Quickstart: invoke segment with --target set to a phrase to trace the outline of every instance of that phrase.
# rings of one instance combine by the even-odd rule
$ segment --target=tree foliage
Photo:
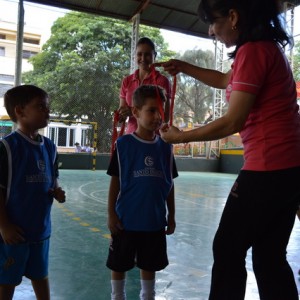
[[[300,81],[300,41],[295,42],[294,53],[293,60],[294,58],[293,65],[293,71],[294,77],[296,81]]]
[[[179,74],[181,75],[176,77],[178,82],[177,87],[176,99],[174,113],[176,118],[183,119],[186,124],[191,117],[193,117],[193,123],[203,123],[205,115],[208,109],[212,109],[213,105],[213,89],[209,87],[201,82],[191,77],[184,74]],[[179,59],[201,67],[205,68],[214,69],[214,57],[213,52],[209,50],[205,51],[199,50],[186,50],[183,55],[178,57]]]
[[[23,74],[23,82],[37,85],[45,89],[51,97],[51,108],[52,112],[67,119],[83,119],[83,121],[98,122],[98,149],[103,153],[109,151],[111,137],[112,117],[113,111],[118,108],[120,83],[124,76],[129,74],[130,62],[132,25],[128,23],[109,18],[99,17],[84,13],[72,12],[56,20],[51,29],[51,38],[43,45],[42,52],[31,58],[34,70]],[[159,30],[144,26],[140,26],[140,36],[147,36],[152,39],[157,46],[158,59],[167,59],[176,54],[168,49]]]

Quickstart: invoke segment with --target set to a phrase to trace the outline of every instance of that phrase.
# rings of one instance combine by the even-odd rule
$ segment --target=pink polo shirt
[[[283,169],[300,166],[300,122],[299,109],[296,99],[296,88],[290,66],[283,52],[275,42],[267,41],[261,41],[257,42],[249,42],[240,47],[238,51],[232,67],[232,72],[230,81],[226,91],[226,97],[229,102],[231,91],[241,91],[257,95],[255,102],[244,127],[240,133],[244,147],[244,155],[245,161],[243,169],[247,170],[264,171],[269,171]]]
[[[120,91],[120,98],[125,100],[128,106],[132,106],[132,97],[135,90],[137,88],[141,85],[156,84],[165,90],[167,99],[170,99],[171,95],[171,86],[169,81],[167,77],[163,76],[159,71],[155,70],[155,80],[151,73],[141,82],[139,79],[139,70],[136,70],[134,73],[128,76],[123,79]],[[137,127],[136,119],[132,115],[129,119],[127,126],[126,133],[130,133],[135,131]]]

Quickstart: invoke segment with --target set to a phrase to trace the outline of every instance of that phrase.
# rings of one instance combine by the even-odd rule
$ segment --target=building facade
[[[6,91],[14,86],[15,77],[16,61],[17,26],[16,23],[4,21],[0,20],[0,102],[0,139],[11,132],[13,129],[13,122],[10,120],[4,107],[3,98]],[[43,134],[47,136],[55,142],[60,152],[71,152],[75,151],[75,143],[78,143],[84,146],[91,144],[90,136],[91,126],[78,123],[74,123],[67,125],[65,123],[51,122],[48,127],[43,130]],[[22,63],[22,72],[30,71],[34,68],[28,61],[29,58],[39,53],[42,48],[42,32],[38,29],[24,25]]]
[[[17,30],[17,24],[15,23],[0,20],[0,90],[0,138],[11,132],[13,125],[8,116],[4,107],[3,96],[6,91],[14,86],[16,63],[16,52]],[[41,33],[37,29],[25,27],[24,30],[23,41],[22,64],[22,71],[28,71],[32,70],[32,65],[28,61],[29,58],[41,51]]]

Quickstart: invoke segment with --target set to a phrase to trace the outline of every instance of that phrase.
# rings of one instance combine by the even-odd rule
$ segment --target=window
[[[6,39],[6,35],[4,34],[0,34],[0,39]]]
[[[27,59],[39,53],[27,50],[23,50],[23,55],[21,56],[25,59]]]
[[[57,144],[55,145],[59,146],[63,146],[63,147],[67,146],[67,128],[58,128],[58,137]]]
[[[1,74],[0,75],[0,81],[10,82],[14,82],[14,77],[13,75]]]
[[[50,127],[49,126],[48,132],[48,136],[50,140],[54,143],[56,143],[56,128]]]
[[[24,37],[23,42],[26,43],[38,45],[40,44],[40,40],[37,39],[25,38]]]
[[[14,83],[15,82],[11,82],[9,83],[0,83],[0,98],[3,98],[5,93],[7,92],[7,90],[11,89],[13,87]],[[3,103],[0,99],[0,104],[1,102]],[[0,122],[1,124],[1,119]]]
[[[5,56],[5,47],[0,47],[0,56]]]
[[[91,145],[92,141],[92,130],[90,129],[82,129],[81,138],[81,144],[82,146]]]
[[[75,140],[75,129],[72,129],[72,127],[69,131],[69,146],[74,146],[75,143],[74,138]]]
[[[75,143],[75,130],[74,128],[64,127],[53,127],[50,125],[49,124],[48,131],[48,136],[57,146],[62,147],[73,147]]]

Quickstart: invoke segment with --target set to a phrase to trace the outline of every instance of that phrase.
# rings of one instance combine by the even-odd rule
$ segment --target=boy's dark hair
[[[153,41],[147,37],[143,37],[139,39],[136,45],[136,47],[142,44],[146,44],[150,46],[152,49],[155,56],[157,55],[157,53],[155,49],[155,45]]]
[[[4,98],[4,105],[12,121],[16,122],[17,120],[15,113],[15,107],[18,106],[24,107],[25,106],[29,103],[35,98],[48,98],[48,96],[47,92],[40,88],[36,86],[32,85],[21,85],[10,89],[5,93]]]
[[[148,97],[149,98],[159,98],[162,102],[166,102],[166,97],[164,89],[159,86],[155,85],[141,85],[134,91],[133,98],[133,105],[138,108],[141,108],[145,103]]]
[[[278,0],[201,0],[198,9],[199,18],[206,23],[212,24],[216,13],[224,17],[228,16],[231,9],[236,9],[240,16],[237,25],[237,30],[239,30],[239,36],[236,42],[236,47],[234,51],[228,55],[230,58],[234,58],[240,46],[248,42],[261,41],[274,41],[283,47],[287,45],[293,46],[293,39],[288,35],[283,27],[280,15],[280,6]]]

